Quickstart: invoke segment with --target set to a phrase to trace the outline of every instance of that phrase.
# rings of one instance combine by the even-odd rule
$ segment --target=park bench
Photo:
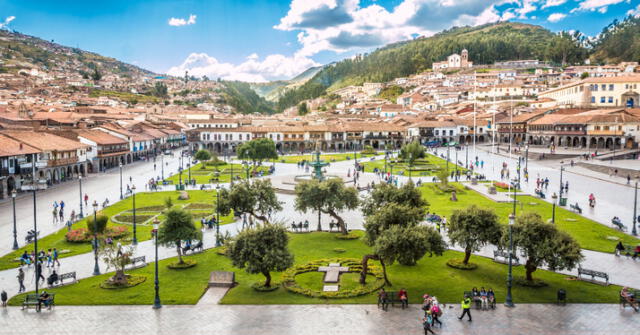
[[[535,194],[542,199],[545,199],[545,195],[541,190],[537,190],[536,189]]]
[[[147,265],[146,262],[146,257],[144,256],[138,256],[140,257],[135,257],[131,259],[131,261],[129,269],[134,269],[144,267]]]
[[[582,212],[582,209],[579,207],[578,203],[574,203],[576,204],[570,204],[570,209],[574,211],[579,214],[583,213]]]
[[[208,184],[202,184],[200,187],[201,190],[212,189],[212,186]]]
[[[627,229],[627,227],[622,223],[620,219],[615,218],[611,220],[612,224],[612,225],[616,227],[618,230],[622,231],[626,231]]]
[[[333,231],[334,226],[336,229],[337,230],[341,229],[340,228],[339,224],[337,222],[333,222],[333,221],[329,223],[330,232]]]
[[[472,303],[475,309],[481,309],[482,307],[482,302],[480,298],[476,299],[475,298],[472,291],[464,291],[463,297],[467,296],[468,297],[472,300]],[[494,300],[492,301],[488,301],[488,305],[491,309],[495,309],[496,305],[496,300],[494,295]]]
[[[634,298],[631,300],[620,295],[620,303],[623,308],[626,308],[627,304],[628,305],[635,309],[633,310],[639,311],[640,307],[639,305],[638,298],[640,298],[640,290],[630,290],[629,293],[632,293]]]
[[[36,309],[38,311],[40,311],[42,303],[40,302],[38,294],[27,294],[22,304],[22,309],[28,309],[32,307]],[[50,300],[49,305],[49,309],[51,309],[51,307],[55,305],[55,293],[49,293],[49,298]]]
[[[183,253],[190,251],[193,253],[199,253],[203,252],[203,243],[202,241],[198,241],[198,243],[187,246],[182,248]]]
[[[500,250],[494,250],[493,255],[494,253],[493,261],[499,263],[508,264],[509,254],[507,251],[498,249]],[[519,260],[519,258],[513,253],[511,254],[512,258],[512,265],[516,266],[520,265]]]
[[[623,255],[627,257],[631,257],[634,255],[635,249],[633,245],[628,244],[624,244],[623,246],[624,248],[625,249],[620,251],[620,254]]]
[[[437,223],[441,222],[441,217],[437,215],[433,214],[427,214],[426,219],[427,222],[432,223]]]
[[[61,274],[58,276],[58,280],[49,287],[57,287],[76,283],[77,281],[76,274],[75,270],[74,272],[70,272]],[[72,281],[67,281],[67,283],[63,282],[66,280],[70,280],[68,279],[72,279]]]
[[[393,305],[391,306],[395,306],[396,303],[401,305],[402,303],[399,296],[398,292],[394,291],[387,291],[387,303]],[[379,308],[381,303],[382,305],[382,301],[378,301],[378,306]],[[407,301],[408,303],[408,298]]]
[[[609,277],[607,273],[599,271],[592,270],[579,267],[578,270],[578,279],[585,280],[581,277],[584,275],[587,276],[591,276],[591,282],[601,284],[602,282],[595,279],[597,276],[597,278],[601,278],[605,280],[604,284],[607,286],[609,285],[608,280],[609,282]]]

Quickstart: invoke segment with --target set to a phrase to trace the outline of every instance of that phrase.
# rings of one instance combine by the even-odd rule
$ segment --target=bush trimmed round
[[[333,251],[337,253],[342,253],[346,252],[346,249],[342,248],[333,248]]]
[[[531,281],[526,280],[526,278],[520,277],[516,277],[518,278],[514,278],[514,281],[517,285],[525,287],[538,288],[545,287],[549,285],[547,283],[543,281],[538,279],[534,279]]]
[[[463,270],[473,270],[477,268],[477,264],[469,262],[468,264],[464,264],[462,259],[449,259],[446,263],[448,266],[456,269]]]
[[[337,239],[348,240],[352,240],[359,239],[360,237],[360,236],[354,233],[350,233],[346,234],[339,234],[335,236]]]
[[[270,286],[264,286],[264,282],[260,281],[262,282],[254,282],[251,286],[253,289],[259,292],[271,292],[276,290],[280,287],[280,283],[274,282],[272,282]]]
[[[196,261],[192,259],[183,259],[183,263],[181,264],[178,262],[169,263],[167,266],[169,269],[176,269],[178,270],[183,269],[187,269],[193,267],[197,265],[197,261]]]
[[[100,283],[99,286],[104,289],[121,289],[130,288],[138,285],[146,281],[147,278],[145,276],[133,275],[126,275],[127,277],[127,285],[116,285],[111,283],[110,284],[108,280]]]

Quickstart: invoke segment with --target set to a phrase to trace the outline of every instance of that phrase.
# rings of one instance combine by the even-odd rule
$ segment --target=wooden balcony
[[[47,165],[49,167],[54,167],[65,166],[77,163],[79,158],[75,157],[71,157],[73,158],[68,158],[52,160],[48,160]]]
[[[620,130],[591,130],[587,131],[588,136],[589,135],[596,136],[624,136],[624,131]]]

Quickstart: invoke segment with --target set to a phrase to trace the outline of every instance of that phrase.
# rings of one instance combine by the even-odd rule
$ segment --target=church
[[[435,71],[447,69],[469,68],[473,66],[473,62],[468,60],[468,51],[465,49],[463,49],[460,55],[455,53],[448,56],[446,61],[438,62],[433,62],[432,69]]]

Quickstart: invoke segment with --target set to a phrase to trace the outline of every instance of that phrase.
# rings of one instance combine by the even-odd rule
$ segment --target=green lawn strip
[[[582,248],[607,253],[613,253],[618,238],[626,244],[637,245],[640,240],[577,214],[561,207],[557,206],[555,220],[559,229],[565,231],[575,238]],[[461,209],[474,204],[486,208],[493,208],[503,224],[507,224],[509,215],[513,209],[513,203],[497,203],[472,190],[463,190],[459,184],[453,183],[462,189],[457,193],[458,202],[449,201],[451,194],[443,193],[436,189],[434,184],[424,184],[421,188],[422,195],[430,204],[430,212],[449,217],[455,209]],[[552,217],[552,204],[531,196],[518,196],[517,214],[530,211],[540,214],[545,221]]]
[[[234,268],[228,258],[217,254],[211,249],[204,253],[186,256],[197,261],[198,265],[192,268],[181,270],[170,270],[165,266],[176,259],[167,259],[160,262],[159,270],[161,287],[160,291],[163,304],[195,304],[206,289],[210,272],[215,270],[234,271],[238,285],[230,290],[222,300],[223,304],[359,304],[376,303],[375,293],[354,298],[336,299],[311,298],[279,288],[271,292],[258,292],[251,288],[251,283],[264,281],[264,276],[247,274],[243,269]],[[473,256],[471,261],[479,265],[474,271],[457,270],[446,266],[447,259],[464,257],[462,253],[448,250],[442,257],[423,257],[416,266],[404,266],[397,264],[388,267],[389,277],[393,285],[386,290],[408,289],[411,303],[419,303],[422,294],[427,293],[437,296],[442,303],[459,303],[464,291],[468,291],[473,287],[494,288],[498,302],[503,302],[506,292],[505,282],[507,274],[507,266],[483,257]],[[78,284],[47,290],[56,293],[56,305],[120,305],[152,304],[154,292],[154,267],[151,263],[144,268],[133,270],[128,273],[147,277],[146,281],[136,287],[119,290],[107,290],[99,288],[98,284],[113,275],[106,274],[81,280]],[[549,286],[541,288],[532,288],[515,285],[513,289],[514,302],[519,303],[551,303],[556,301],[556,291],[561,288],[567,290],[567,300],[571,303],[617,303],[620,286],[612,285],[607,287],[575,280],[570,277],[539,269],[534,274],[535,278],[544,280]],[[371,250],[360,240],[337,240],[334,233],[291,234],[290,248],[295,257],[295,263],[300,264],[319,259],[336,257],[359,258]],[[308,273],[300,276],[300,283],[316,289],[322,287],[322,273]],[[342,274],[340,284],[344,288],[357,286],[358,274]],[[514,268],[514,277],[519,278],[524,277],[524,268],[520,266]],[[11,298],[10,305],[19,305],[24,298],[24,294]],[[275,283],[280,281],[280,272],[272,274]],[[337,254],[332,250],[337,247],[342,248],[347,252]]]
[[[447,165],[446,160],[443,159],[431,154],[426,154],[426,158],[418,160],[415,164],[411,173],[414,177],[429,176],[433,176],[440,169],[446,169]],[[391,160],[387,160],[387,171],[391,172],[391,166],[393,166],[393,174],[407,176],[409,175],[408,167],[409,168],[408,164],[404,162],[391,163]],[[384,171],[385,167],[385,162],[383,158],[382,160],[366,161],[363,164],[366,172],[373,172],[376,167],[379,170]],[[456,169],[456,165],[450,161],[448,165],[450,171]],[[457,166],[460,173],[464,173],[468,170],[461,166]],[[425,167],[434,169],[429,170],[425,170]]]
[[[238,177],[242,179],[246,179],[246,170],[242,164],[230,164],[215,166],[208,166],[204,169],[202,169],[202,163],[199,163],[192,167],[191,168],[191,179],[195,179],[197,184],[207,184],[211,183],[211,179],[216,177],[216,167],[219,172],[219,182],[222,183],[230,182],[231,178],[231,173],[233,173],[234,179]],[[176,173],[165,179],[179,185],[180,177],[179,173]],[[182,173],[182,182],[185,183],[189,178],[189,174],[188,169],[184,169]],[[256,167],[256,171],[262,171],[265,175],[268,173],[269,167],[264,165]],[[232,169],[232,165],[233,165],[233,172]],[[251,171],[253,171],[252,167]]]
[[[310,153],[305,155],[281,156],[275,161],[281,163],[286,163],[293,164],[298,163],[304,160],[309,161],[315,160],[315,154]],[[353,160],[355,155],[352,151],[351,153],[322,154],[320,155],[320,159],[326,162],[336,162],[348,160]],[[357,153],[357,159],[364,159],[376,156],[383,153],[378,152],[375,154],[365,154]]]
[[[191,203],[207,203],[211,205],[210,215],[215,209],[215,190],[206,191],[194,190],[188,192],[190,196],[190,200],[178,200],[179,191],[136,193],[136,208],[164,205],[164,202],[167,197],[171,197],[175,206],[181,206]],[[91,243],[71,243],[66,241],[65,236],[67,232],[66,226],[58,225],[62,228],[56,232],[38,240],[38,246],[39,250],[46,250],[50,248],[56,248],[60,251],[67,250],[70,252],[61,253],[60,258],[72,256],[92,251]],[[124,224],[118,224],[111,221],[111,217],[120,213],[127,216],[132,216],[132,196],[109,206],[98,213],[109,216],[109,226],[121,226]],[[15,268],[19,266],[19,262],[15,261],[26,250],[30,253],[33,249],[32,243],[17,250],[0,257],[0,270]],[[152,228],[151,221],[146,224],[137,224],[137,238],[139,242],[149,240]],[[200,209],[193,210],[194,218],[197,222],[197,227],[200,227],[199,222],[201,214],[204,210]],[[230,216],[221,216],[221,224],[227,224],[233,222],[232,213]],[[86,218],[73,225],[72,229],[82,228],[86,228]],[[128,223],[129,233],[123,241],[130,242],[132,235],[132,225]],[[150,212],[142,212],[140,215],[147,216]],[[38,224],[51,224],[48,222],[41,222]],[[163,215],[159,215],[159,220],[163,219]],[[85,214],[93,216],[92,212]]]

